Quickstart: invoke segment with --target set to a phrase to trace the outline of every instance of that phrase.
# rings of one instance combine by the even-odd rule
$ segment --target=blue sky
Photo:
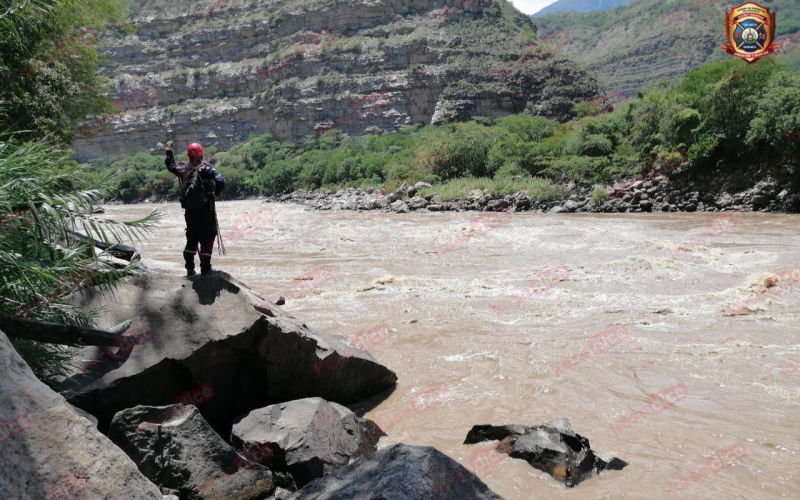
[[[526,14],[533,14],[545,7],[555,2],[557,0],[510,0],[517,9]]]

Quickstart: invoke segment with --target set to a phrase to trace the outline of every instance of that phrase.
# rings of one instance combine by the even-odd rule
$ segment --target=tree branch
[[[10,316],[0,314],[0,330],[12,337],[48,343],[68,345],[83,345],[116,346],[116,339],[130,327],[131,321],[129,320],[112,328],[111,331],[103,331],[67,325],[61,325],[46,323]]]

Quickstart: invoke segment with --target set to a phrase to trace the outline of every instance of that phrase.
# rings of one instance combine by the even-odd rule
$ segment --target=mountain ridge
[[[724,29],[724,9],[730,6],[719,1],[677,0],[666,2],[659,0],[634,0],[631,4],[608,10],[589,13],[559,13],[536,19],[543,37],[563,30],[570,41],[562,50],[563,54],[583,63],[587,69],[594,72],[609,91],[623,90],[630,96],[644,86],[655,84],[661,80],[675,81],[688,72],[707,63],[723,61],[732,58],[721,48],[727,41]],[[777,13],[777,38],[785,39],[800,32],[800,4],[794,0],[773,0],[770,5]],[[800,50],[780,59],[794,68],[800,67]]]
[[[533,18],[537,18],[552,14],[563,12],[590,12],[611,9],[621,5],[628,5],[632,0],[559,0],[554,3],[549,5],[532,15]]]

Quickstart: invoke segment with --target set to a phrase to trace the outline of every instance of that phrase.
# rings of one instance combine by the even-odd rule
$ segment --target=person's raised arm
[[[176,168],[176,164],[173,151],[174,147],[174,143],[170,139],[167,143],[165,147],[165,153],[166,155],[165,164],[169,172],[174,174],[180,176]]]

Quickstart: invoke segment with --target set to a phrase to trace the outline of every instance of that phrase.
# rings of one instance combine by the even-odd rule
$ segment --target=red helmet
[[[188,154],[189,159],[196,158],[203,159],[203,149],[200,143],[191,143],[188,147],[187,156]]]

